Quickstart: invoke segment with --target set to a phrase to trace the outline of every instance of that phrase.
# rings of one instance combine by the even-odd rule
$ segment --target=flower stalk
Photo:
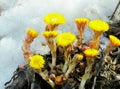
[[[24,56],[27,62],[29,62],[30,58],[33,54],[34,53],[30,52],[30,46],[31,44],[38,35],[38,32],[33,29],[29,28],[31,29],[28,29],[25,39],[23,43],[22,50],[24,54]]]
[[[64,24],[66,21],[63,15],[62,15],[58,13],[50,13],[46,15],[45,14],[44,21],[46,23],[47,23],[45,30],[47,31],[51,31],[56,30],[59,24]]]
[[[66,73],[65,74],[66,78],[68,78],[70,73],[74,70],[75,70],[76,65],[80,63],[80,62],[83,58],[83,55],[81,54],[75,54],[69,65],[69,67]]]
[[[85,73],[82,78],[81,85],[80,83],[79,89],[84,89],[85,84],[86,82],[90,77],[92,68],[93,62],[90,62],[94,60],[94,59],[89,58],[91,59],[87,58],[87,67],[85,69]]]
[[[90,21],[86,18],[76,18],[75,21],[78,31],[79,36],[78,34],[77,46],[80,46],[82,44],[83,36],[85,29],[86,24]]]
[[[52,57],[52,70],[56,65],[56,44],[54,40],[55,39],[47,39],[47,43],[51,51]]]
[[[67,71],[68,65],[71,59],[71,55],[70,57],[71,53],[71,46],[69,46],[66,48],[65,46],[64,51],[64,56],[65,60],[64,65],[62,71],[65,73]]]
[[[58,36],[56,41],[58,46],[59,46],[63,47],[64,51],[64,65],[62,71],[65,73],[67,70],[69,62],[71,59],[71,55],[72,45],[75,40],[76,40],[76,36],[73,34],[69,32],[65,32],[63,33]]]
[[[56,66],[56,44],[55,39],[58,34],[58,32],[56,31],[46,31],[44,32],[43,33],[44,38],[45,37],[49,48],[50,48],[52,56],[52,67],[51,65],[52,69]]]
[[[86,81],[90,78],[91,74],[92,67],[94,63],[95,58],[98,54],[98,50],[90,48],[84,51],[84,52],[86,56],[87,63],[87,67],[85,68],[85,72],[83,76],[80,84],[79,89],[84,89]]]
[[[109,25],[105,22],[101,20],[93,20],[89,22],[89,27],[92,28],[90,29],[94,31],[94,39],[93,37],[94,46],[91,48],[99,49],[100,39],[102,33],[109,30]]]
[[[60,25],[58,24],[64,24],[66,21],[63,15],[62,15],[58,13],[50,13],[46,15],[45,14],[44,21],[46,24],[47,24],[45,28],[46,31],[43,33],[43,35],[46,39],[48,45],[51,51],[52,57],[52,64],[51,68],[53,69],[56,65],[56,45],[55,38],[58,34],[57,30],[56,32],[58,26]]]

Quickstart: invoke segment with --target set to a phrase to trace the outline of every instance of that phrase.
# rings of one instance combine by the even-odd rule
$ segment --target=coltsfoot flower
[[[46,38],[55,38],[58,34],[59,33],[55,30],[53,31],[47,31],[43,32],[43,36]]]
[[[120,39],[119,39],[116,37],[112,35],[110,35],[109,38],[110,38],[110,42],[115,46],[117,47],[120,46]]]
[[[40,70],[40,69],[44,68],[45,60],[43,57],[44,56],[37,55],[35,55],[31,57],[30,60],[30,65],[32,68]]]
[[[50,13],[46,15],[45,14],[44,21],[45,23],[54,25],[55,24],[63,24],[67,21],[66,20],[63,15],[62,15],[58,13]]]
[[[64,51],[65,62],[63,68],[63,70],[61,70],[65,73],[68,67],[68,66],[70,59],[70,55],[73,42],[76,40],[76,36],[73,34],[69,32],[65,32],[61,34],[57,37],[56,41],[58,45],[59,46],[63,47]]]
[[[93,30],[99,32],[104,32],[109,30],[109,26],[108,23],[104,22],[106,21],[100,20],[93,20],[89,22],[89,27]]]
[[[91,74],[92,67],[94,63],[95,58],[98,54],[99,53],[98,50],[91,48],[89,48],[85,50],[84,53],[86,57],[87,65],[86,69],[85,67],[85,72],[82,78],[82,80],[80,84],[79,89],[84,89],[85,84],[88,78],[90,78]]]
[[[27,34],[33,38],[36,38],[38,36],[38,32],[35,30],[30,28],[29,30],[28,28]]]
[[[58,30],[57,29],[58,25],[63,24],[67,21],[66,20],[63,15],[62,15],[58,13],[50,13],[46,15],[45,14],[44,21],[46,23],[47,23],[45,30],[48,31]]]
[[[119,46],[120,46],[120,39],[119,39],[116,37],[112,35],[110,35],[109,38],[109,42],[106,47],[105,52],[106,55],[105,60],[106,58],[108,53],[114,49],[115,48]]]
[[[43,35],[46,39],[48,45],[51,51],[52,57],[52,64],[51,68],[53,69],[56,65],[56,47],[55,38],[58,34],[59,33],[55,30],[51,31],[47,31],[43,32]]]
[[[58,36],[56,41],[59,46],[66,47],[72,44],[72,42],[73,44],[76,39],[76,36],[73,34],[69,32],[65,32],[63,33]]]
[[[85,29],[86,24],[90,21],[86,18],[75,18],[75,23],[76,23],[79,35],[77,43],[77,46],[80,46],[82,42],[83,38],[83,34]]]
[[[92,48],[98,49],[99,48],[100,38],[101,34],[104,32],[109,30],[109,26],[108,23],[102,20],[94,20],[90,21],[88,25],[89,25],[90,29],[94,31],[94,37],[93,42],[94,40],[94,46]]]
[[[90,21],[86,18],[75,18],[75,22],[79,24],[80,25],[84,25],[82,26],[87,25],[85,24],[89,22]]]
[[[85,50],[84,53],[86,56],[86,57],[93,58],[97,56],[99,52],[98,51],[98,50],[91,48],[89,48]]]
[[[74,58],[75,56],[74,60],[75,59],[79,61],[81,61],[83,59],[83,55],[81,54],[75,54]]]
[[[61,76],[56,76],[55,78],[55,82],[57,85],[61,85],[63,82],[63,75],[59,75]]]

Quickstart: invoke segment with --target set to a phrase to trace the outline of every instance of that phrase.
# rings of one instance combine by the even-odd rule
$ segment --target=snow
[[[12,74],[19,64],[25,63],[24,62],[24,58],[21,50],[22,42],[24,38],[26,31],[28,28],[32,28],[36,29],[39,33],[40,34],[38,38],[34,41],[31,47],[31,50],[36,53],[47,53],[49,49],[47,48],[49,47],[42,47],[41,42],[45,42],[45,41],[41,34],[44,30],[45,24],[43,21],[43,19],[44,15],[50,12],[57,12],[63,14],[67,20],[67,22],[66,24],[59,27],[59,30],[62,31],[70,31],[76,34],[77,34],[77,32],[76,27],[74,22],[74,18],[79,17],[86,17],[90,19],[102,19],[106,21],[109,21],[108,16],[110,16],[114,10],[119,0],[74,0],[42,0],[0,0],[0,14],[1,12],[0,21],[0,64],[0,89],[4,89],[4,83],[8,81],[11,78]],[[85,35],[86,41],[87,41],[92,38],[92,32],[91,32],[88,30],[87,29]]]

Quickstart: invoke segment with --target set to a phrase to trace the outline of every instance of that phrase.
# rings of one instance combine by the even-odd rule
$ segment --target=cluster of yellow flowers
[[[42,34],[46,39],[49,49],[50,47],[52,58],[52,64],[50,65],[51,69],[55,69],[53,68],[56,67],[56,61],[57,57],[56,52],[57,46],[60,46],[64,51],[64,63],[62,72],[64,73],[67,78],[68,76],[75,68],[78,62],[80,62],[84,57],[83,55],[85,54],[86,59],[87,63],[87,66],[85,70],[85,74],[83,76],[81,83],[80,88],[83,89],[84,86],[86,81],[90,75],[91,69],[92,71],[92,66],[94,62],[94,60],[91,61],[90,59],[95,59],[96,57],[99,53],[100,37],[102,33],[109,30],[109,26],[108,23],[102,20],[91,20],[91,21],[87,18],[75,18],[75,22],[78,30],[78,35],[80,39],[75,38],[77,37],[75,35],[69,32],[64,32],[60,34],[58,32],[56,28],[57,27],[61,24],[65,24],[66,22],[66,20],[63,15],[62,15],[58,13],[52,13],[45,15],[44,20],[44,21],[47,25],[45,26],[48,27]],[[73,47],[73,49],[76,47],[80,49],[83,49],[81,48],[82,46],[83,35],[85,28],[85,27],[87,24],[92,31],[93,29],[94,35],[93,40],[90,42],[93,44],[86,49],[79,53],[75,53],[73,57],[73,60],[71,60],[71,51]],[[41,68],[44,68],[45,63],[45,59],[40,55],[34,55],[30,57],[30,60],[29,65],[33,68],[39,70],[41,70]],[[117,47],[120,46],[120,39],[112,35],[109,36],[110,42],[110,46],[112,43],[112,45]],[[29,39],[32,38],[32,40],[38,36],[38,32],[33,29],[30,28],[27,32],[28,37],[25,39]],[[25,42],[26,50],[29,46],[30,48],[30,43],[27,43],[27,41]],[[61,77],[57,77],[57,78],[56,82],[63,81],[61,80],[63,76]],[[77,40],[77,44],[80,44],[74,47],[73,43]]]
[[[90,21],[86,18],[75,18],[75,21],[79,30],[80,34],[83,34],[84,30],[86,24],[88,23],[88,25],[93,31],[102,32],[107,31],[109,29],[109,25],[105,22],[101,20],[94,20]],[[76,39],[76,36],[73,34],[69,32],[65,32],[59,35],[57,34],[59,33],[55,30],[51,31],[47,31],[43,32],[43,36],[48,39],[50,38],[54,38],[57,37],[56,41],[57,45],[64,47],[66,47],[74,43]],[[67,21],[66,20],[63,15],[62,15],[58,13],[52,13],[45,15],[44,20],[44,22],[51,25],[56,25],[63,24]],[[98,51],[95,49],[91,49],[93,48],[85,50],[85,52],[84,52],[86,56],[93,57],[97,56],[98,55]],[[38,32],[34,31],[36,30],[30,29],[29,29],[27,33],[28,34],[32,37],[34,38],[38,36]],[[112,38],[114,38],[110,36],[110,40]],[[31,66],[35,64],[33,63],[32,63]],[[114,42],[112,41],[111,41],[112,43]],[[58,37],[56,36],[58,35]]]

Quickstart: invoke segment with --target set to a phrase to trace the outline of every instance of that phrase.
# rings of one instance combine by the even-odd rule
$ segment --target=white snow
[[[44,30],[45,24],[43,21],[43,19],[44,15],[50,12],[57,12],[63,14],[67,20],[67,22],[66,24],[59,27],[59,30],[66,31],[70,31],[76,34],[77,34],[77,30],[74,22],[74,18],[79,17],[87,17],[90,19],[102,19],[106,21],[109,21],[108,16],[110,16],[114,10],[119,0],[0,0],[0,14],[1,12],[0,21],[0,67],[0,89],[4,89],[4,83],[8,81],[11,77],[13,72],[17,67],[20,64],[24,63],[24,58],[21,49],[23,38],[24,40],[25,33],[28,28],[32,28],[36,29],[39,33],[40,34],[38,38],[34,41],[32,45],[31,50],[36,53],[45,53],[49,51],[48,47],[43,47],[41,46],[41,42],[45,42],[44,38],[41,35],[41,34]],[[92,39],[91,32],[86,30],[86,34],[85,37],[87,38],[86,40]]]

